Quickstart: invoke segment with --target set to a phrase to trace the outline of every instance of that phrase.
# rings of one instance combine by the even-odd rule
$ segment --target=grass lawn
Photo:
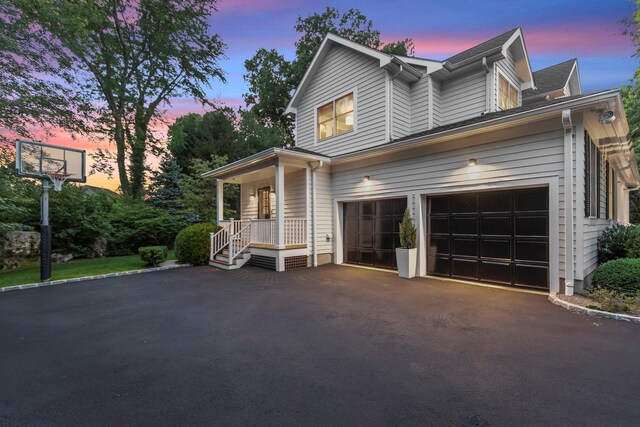
[[[52,280],[56,280],[103,274],[141,269],[144,267],[139,255],[123,256],[102,258],[73,260],[65,264],[52,264]],[[20,269],[6,272],[0,272],[0,287],[32,283],[40,282],[39,269],[39,263],[36,261],[25,261]],[[170,250],[167,257],[168,260],[175,259],[174,251]]]

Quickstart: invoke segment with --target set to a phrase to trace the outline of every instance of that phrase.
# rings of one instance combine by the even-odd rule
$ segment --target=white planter
[[[415,277],[416,268],[417,250],[416,248],[409,249],[403,248],[396,248],[396,253],[397,265],[399,277],[404,278],[411,278]]]

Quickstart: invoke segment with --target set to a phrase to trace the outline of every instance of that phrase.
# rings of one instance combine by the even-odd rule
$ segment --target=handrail
[[[237,256],[248,247],[251,243],[251,222],[249,224],[243,227],[235,234],[230,237],[229,242],[229,251],[228,264],[231,265]]]
[[[210,260],[213,260],[216,255],[226,247],[229,242],[229,225],[224,225],[218,232],[214,233],[210,233],[211,244],[210,248]]]

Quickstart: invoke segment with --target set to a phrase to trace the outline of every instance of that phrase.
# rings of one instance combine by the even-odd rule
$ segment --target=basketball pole
[[[49,281],[51,278],[51,231],[49,223],[49,190],[51,187],[47,179],[42,182],[41,203],[41,219],[40,230],[41,234],[40,251],[40,281]]]

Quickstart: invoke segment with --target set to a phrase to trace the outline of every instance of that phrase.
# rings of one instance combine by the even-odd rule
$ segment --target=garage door
[[[343,203],[344,216],[343,253],[345,262],[353,264],[396,269],[395,249],[399,244],[399,227],[408,202],[405,198]]]
[[[429,274],[476,281],[545,289],[549,288],[549,203],[547,188],[537,188],[503,191],[478,192],[434,197],[429,198],[427,269]]]

